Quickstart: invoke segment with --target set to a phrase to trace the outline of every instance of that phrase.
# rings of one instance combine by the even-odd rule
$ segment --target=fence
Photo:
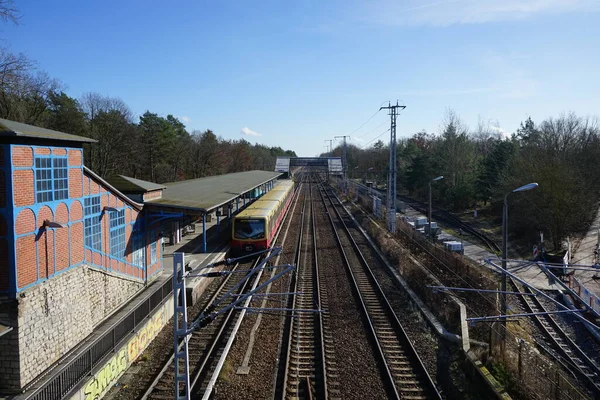
[[[572,277],[569,282],[570,288],[574,290],[582,299],[586,301],[586,304],[592,308],[598,313],[600,313],[600,298],[588,289],[576,278]]]
[[[496,322],[490,325],[490,344],[488,358],[485,363],[491,366],[492,373],[505,387],[509,393],[517,393],[526,398],[537,399],[588,399],[592,397],[583,392],[579,387],[575,379],[566,373],[561,365],[553,362],[539,352],[537,348],[511,332],[511,322],[506,329],[501,323]],[[507,340],[502,338],[504,332]]]
[[[95,367],[102,364],[105,359],[114,352],[131,333],[135,332],[137,327],[145,322],[148,316],[158,307],[162,304],[172,291],[172,283],[170,279],[159,287],[133,310],[115,323],[111,329],[92,343],[79,355],[58,368],[56,372],[52,372],[52,377],[37,388],[21,397],[24,400],[57,400],[65,398],[82,380],[91,375]]]

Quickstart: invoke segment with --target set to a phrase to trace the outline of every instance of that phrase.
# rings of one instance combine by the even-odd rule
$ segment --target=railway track
[[[500,253],[501,251],[500,246],[486,235],[477,229],[465,223],[458,217],[447,211],[438,209],[432,211],[432,217],[453,227],[459,229],[475,237],[493,253]],[[428,204],[405,196],[398,195],[397,198],[421,213],[427,216],[428,212]],[[366,190],[375,190],[380,196],[385,196],[385,193],[375,189],[369,188],[358,183],[354,183],[358,186]]]
[[[227,329],[231,324],[233,317],[236,312],[233,309],[228,312],[220,315],[209,325],[191,335],[188,343],[189,349],[190,371],[190,391],[197,386],[201,378],[206,375],[209,362],[214,359],[219,349],[218,345],[222,342],[226,335]],[[173,353],[150,386],[143,395],[142,399],[156,400],[167,399],[172,399],[174,396],[174,384],[175,380],[174,363]],[[235,274],[230,274],[225,276],[222,283],[206,303],[207,306],[213,303],[219,298],[232,289],[236,284]],[[242,293],[250,283],[250,278],[234,293]],[[241,266],[246,264],[236,263],[232,270],[239,270]],[[255,263],[260,262],[257,259]]]
[[[338,209],[337,203],[329,192],[330,188],[320,187],[319,192],[328,214],[330,223],[340,248],[344,263],[351,277],[355,293],[359,300],[361,308],[379,360],[382,375],[388,386],[388,398],[416,399],[442,398],[410,340],[373,274],[366,260],[355,241],[346,224],[346,220],[350,221],[349,217],[344,218]],[[360,263],[351,263],[343,244],[345,240],[349,242]],[[338,229],[342,231],[343,240],[338,233]]]
[[[546,344],[550,345],[557,353],[548,351],[546,346],[543,346],[551,357],[555,358],[566,368],[589,384],[594,391],[596,396],[600,397],[600,369],[572,339],[568,335],[551,315],[535,315],[535,321],[541,329],[546,339]],[[539,313],[548,312],[547,308],[543,305],[539,298],[527,287],[522,288],[513,279],[509,277],[511,283],[521,295],[520,297],[525,308],[528,313]]]
[[[288,398],[309,399],[313,398],[326,399],[334,397],[336,392],[333,388],[338,384],[328,377],[328,367],[334,363],[331,347],[332,338],[326,328],[328,317],[325,313],[299,312],[292,318],[287,318],[284,330],[284,341],[281,358],[285,365],[276,379],[277,383],[275,398]],[[313,206],[312,183],[308,182],[304,197],[302,212],[302,220],[293,262],[298,266],[291,282],[290,292],[296,293],[289,298],[289,308],[308,310],[319,308],[327,309],[326,291],[319,278],[315,222]]]

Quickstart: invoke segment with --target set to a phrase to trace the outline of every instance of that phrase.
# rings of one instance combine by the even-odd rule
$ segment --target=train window
[[[260,239],[265,237],[265,219],[236,219],[234,227],[234,237],[238,239]]]

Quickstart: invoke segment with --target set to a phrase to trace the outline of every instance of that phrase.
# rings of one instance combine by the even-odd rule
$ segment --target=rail
[[[389,395],[395,398],[406,398],[424,396],[428,398],[442,398],[412,343],[362,253],[328,191],[324,189],[320,192],[327,209],[326,195],[339,220],[342,229],[346,234],[363,268],[351,264],[347,257],[333,220],[332,213],[328,212],[330,222],[340,247],[344,263],[349,271],[364,313],[367,317],[370,332],[381,361],[385,379],[390,383]]]
[[[544,348],[549,355],[555,359],[568,370],[576,372],[580,377],[590,384],[594,390],[596,395],[600,397],[600,370],[581,348],[576,344],[560,326],[552,316],[548,315],[535,315],[535,319],[547,338],[548,338],[559,354],[551,352]],[[536,296],[532,296],[533,291],[526,287],[522,290],[512,278],[510,280],[513,285],[521,295],[522,301],[529,313],[547,312],[546,308]]]
[[[284,341],[285,369],[281,370],[277,378],[277,385],[276,398],[312,398],[314,392],[315,398],[328,399],[323,319],[321,313],[301,313],[294,318],[288,318],[284,329],[286,341]],[[294,259],[297,269],[291,280],[290,287],[291,292],[296,294],[291,296],[289,303],[290,308],[299,309],[312,309],[315,304],[324,305],[319,282],[319,274],[317,256],[316,229],[315,215],[313,207],[312,184],[308,182],[308,202],[306,192],[303,201],[302,218]],[[305,231],[305,225],[311,227]],[[307,210],[307,201],[310,206]],[[304,218],[308,220],[305,224]]]

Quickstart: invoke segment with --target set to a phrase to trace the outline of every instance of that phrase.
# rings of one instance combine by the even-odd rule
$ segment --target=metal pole
[[[433,241],[433,236],[431,227],[432,215],[432,185],[430,181],[429,184],[429,206],[428,219],[429,235],[432,241]]]
[[[503,272],[502,276],[501,291],[503,292],[501,295],[501,314],[506,316],[507,312],[507,300],[506,296],[507,286],[507,273],[506,275],[507,267],[507,228],[508,210],[508,206],[507,201],[508,193],[504,196],[503,209],[502,239],[502,266]],[[506,318],[502,322],[502,333],[503,343],[506,336]]]
[[[396,214],[397,194],[396,190],[397,172],[397,160],[396,137],[396,118],[398,114],[398,109],[404,109],[406,106],[401,106],[397,103],[393,107],[390,102],[387,107],[380,107],[380,109],[388,109],[391,120],[390,133],[389,160],[388,177],[387,198],[388,230],[394,234],[396,230]]]
[[[173,283],[174,323],[174,358],[175,376],[174,399],[179,400],[190,400],[189,360],[189,355],[188,342],[189,336],[187,332],[188,328],[185,277],[185,253],[177,253],[173,253],[173,275],[172,279]],[[183,339],[183,346],[179,350],[179,338]]]
[[[206,229],[206,213],[203,213],[203,253],[205,253],[207,252],[207,248]]]

